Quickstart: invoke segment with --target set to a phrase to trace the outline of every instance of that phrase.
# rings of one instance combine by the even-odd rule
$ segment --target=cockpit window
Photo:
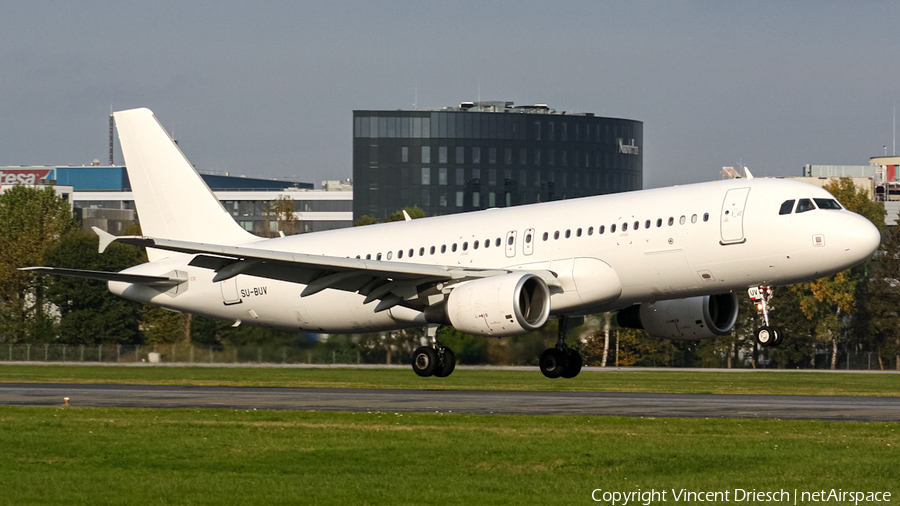
[[[835,199],[816,198],[812,200],[814,200],[819,209],[834,210],[838,210],[842,209],[840,205]]]
[[[811,199],[800,199],[797,206],[796,213],[802,213],[808,211],[815,210],[816,208]]]
[[[796,200],[792,199],[784,202],[781,206],[779,213],[779,215],[786,215],[791,213],[793,209],[795,201]]]

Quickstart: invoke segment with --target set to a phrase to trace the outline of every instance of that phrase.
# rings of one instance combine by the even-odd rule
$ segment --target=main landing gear
[[[437,338],[437,332],[440,325],[427,325],[426,334],[430,341],[429,345],[421,346],[415,350],[412,356],[412,369],[420,376],[425,377],[429,376],[444,377],[448,376],[454,371],[456,363],[455,356],[452,350],[441,345]]]
[[[768,347],[774,347],[780,345],[783,339],[784,333],[782,329],[769,324],[768,305],[773,293],[773,288],[768,286],[762,286],[758,287],[753,287],[748,290],[751,300],[756,301],[758,310],[761,314],[765,325],[756,330],[756,340],[761,346]]]
[[[568,347],[565,341],[568,330],[570,324],[580,325],[579,319],[583,323],[583,319],[577,318],[565,317],[561,316],[559,319],[558,338],[557,345],[553,348],[548,348],[541,354],[539,364],[541,372],[548,378],[573,378],[578,375],[582,367],[582,357],[577,351]]]

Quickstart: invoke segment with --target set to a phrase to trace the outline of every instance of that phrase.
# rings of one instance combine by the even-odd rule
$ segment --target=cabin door
[[[238,295],[238,289],[235,277],[219,282],[221,289],[224,305],[230,305],[242,303],[239,293]]]
[[[741,243],[745,242],[743,222],[745,207],[750,188],[738,188],[729,190],[726,194],[722,209],[720,226],[721,232],[721,239],[720,244],[724,245]]]

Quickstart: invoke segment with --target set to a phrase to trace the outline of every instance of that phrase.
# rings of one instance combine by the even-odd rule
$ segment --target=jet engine
[[[546,323],[550,308],[550,293],[546,282],[538,276],[528,273],[510,273],[466,282],[454,288],[443,302],[426,308],[425,317],[429,323],[449,324],[461,332],[498,337],[517,335],[538,329]]]
[[[621,327],[643,329],[653,336],[679,340],[693,340],[711,338],[727,334],[736,322],[738,310],[737,296],[733,293],[705,296],[638,304],[620,311],[617,316],[617,322]]]

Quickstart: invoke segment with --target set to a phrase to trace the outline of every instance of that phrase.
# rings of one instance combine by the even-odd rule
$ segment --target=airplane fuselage
[[[641,302],[725,293],[759,285],[781,285],[811,280],[838,272],[864,260],[873,251],[873,227],[865,218],[840,208],[778,214],[783,203],[792,199],[834,199],[828,192],[809,184],[786,180],[752,178],[705,183],[475,212],[255,241],[246,246],[275,251],[419,264],[553,272],[560,284],[551,296],[550,309],[552,315],[585,315],[619,309]],[[399,305],[376,313],[376,301],[366,303],[364,294],[328,288],[308,296],[300,296],[307,285],[240,274],[225,281],[213,282],[214,270],[187,265],[195,255],[172,253],[170,257],[134,267],[123,272],[150,275],[178,272],[189,281],[167,291],[123,282],[109,282],[110,291],[125,297],[180,311],[280,328],[332,333],[381,331],[423,325],[422,312]]]

